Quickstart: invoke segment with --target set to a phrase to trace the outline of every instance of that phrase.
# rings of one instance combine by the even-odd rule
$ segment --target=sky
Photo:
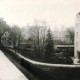
[[[27,24],[27,23],[32,24],[35,20],[39,21],[37,20],[42,21],[47,21],[45,22],[51,26],[51,30],[52,29],[56,26],[61,26],[63,25],[69,27],[74,25],[76,16],[77,13],[80,12],[80,0],[0,0],[0,17],[3,17],[6,22],[11,25],[15,24],[21,27],[24,26],[28,25]]]

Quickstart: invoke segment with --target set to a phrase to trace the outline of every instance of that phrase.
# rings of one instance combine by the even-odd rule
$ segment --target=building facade
[[[76,22],[75,27],[75,31],[74,44],[75,45],[74,52],[74,64],[78,64],[80,60],[80,14],[79,12],[76,16]]]
[[[54,43],[54,45],[73,45],[70,39],[65,37],[53,37]]]

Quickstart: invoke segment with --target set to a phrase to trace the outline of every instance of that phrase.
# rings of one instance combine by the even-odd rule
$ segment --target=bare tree
[[[67,27],[66,33],[65,37],[66,35],[67,39],[68,37],[71,42],[71,44],[74,44],[74,28],[72,27],[68,28]]]
[[[12,26],[10,36],[12,44],[15,48],[16,45],[17,47],[18,45],[20,42],[21,29],[17,26],[17,25],[13,25],[15,26]]]
[[[34,52],[38,55],[43,56],[44,55],[44,51],[45,39],[47,28],[47,26],[44,22],[45,25],[42,24],[42,25],[37,24],[29,28],[29,36],[32,38],[33,42],[33,46]]]
[[[7,31],[9,31],[9,27],[6,23],[3,18],[0,18],[0,45],[1,43],[1,38],[3,34]]]

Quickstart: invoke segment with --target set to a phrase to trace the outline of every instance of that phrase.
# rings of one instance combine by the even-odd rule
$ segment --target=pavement
[[[30,80],[28,79],[27,79],[19,69],[7,58],[1,50],[0,51],[0,80]]]

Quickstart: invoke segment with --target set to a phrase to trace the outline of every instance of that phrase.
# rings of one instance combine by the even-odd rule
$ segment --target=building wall
[[[76,20],[75,29],[75,40],[74,38],[75,42],[75,48],[74,51],[75,49],[74,53],[75,52],[74,56],[76,57],[74,58],[79,58],[80,52],[80,14],[79,12],[76,16]]]
[[[56,45],[72,45],[72,43],[70,39],[65,37],[53,37],[54,43]]]

